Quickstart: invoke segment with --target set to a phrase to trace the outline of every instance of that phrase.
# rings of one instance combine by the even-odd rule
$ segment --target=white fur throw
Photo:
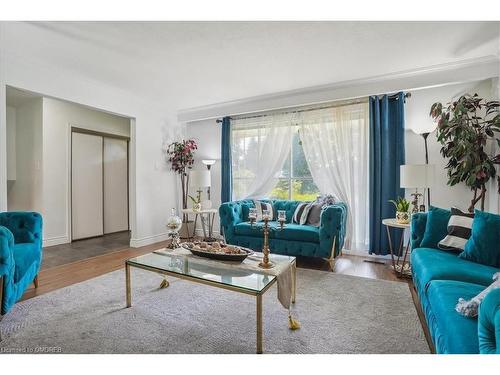
[[[468,317],[477,317],[478,313],[479,306],[487,294],[492,290],[500,287],[500,272],[493,274],[493,283],[476,296],[470,300],[466,300],[462,298],[459,298],[458,302],[455,308],[456,311],[462,315]]]

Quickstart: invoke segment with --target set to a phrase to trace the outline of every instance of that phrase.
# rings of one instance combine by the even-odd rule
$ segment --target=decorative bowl
[[[194,242],[183,242],[180,246],[185,249],[190,251],[194,255],[211,259],[226,261],[242,262],[249,255],[253,254],[253,251],[249,249],[237,246],[219,243],[220,247],[220,251],[216,251],[219,249],[208,248],[204,248],[200,247],[200,243]],[[230,247],[233,249],[237,249],[240,253],[226,253],[223,249],[227,248]],[[213,243],[205,243],[209,246],[213,245]]]

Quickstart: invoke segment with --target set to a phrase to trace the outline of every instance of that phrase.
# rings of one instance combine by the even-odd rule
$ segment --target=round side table
[[[404,245],[404,237],[406,229],[410,229],[410,224],[404,224],[398,223],[395,218],[382,219],[382,224],[386,226],[387,234],[389,242],[389,248],[391,256],[392,263],[392,267],[394,271],[398,277],[407,277],[411,278],[411,268],[408,257],[408,254],[410,250],[410,235],[406,247]],[[395,259],[390,230],[390,228],[397,228],[403,231],[400,242],[398,252],[397,259]],[[401,259],[402,254],[403,258]]]

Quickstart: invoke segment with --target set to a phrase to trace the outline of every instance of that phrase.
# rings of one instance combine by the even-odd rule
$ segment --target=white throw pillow
[[[273,207],[271,203],[262,201],[254,200],[254,204],[257,211],[257,215],[256,220],[257,222],[262,221],[263,221],[263,211],[265,210],[269,210],[270,218],[270,220],[274,220],[274,216],[275,218]]]
[[[462,315],[468,317],[476,317],[478,314],[479,306],[488,293],[497,288],[500,288],[500,272],[493,275],[493,283],[476,296],[470,300],[466,300],[460,297],[455,308],[456,311]]]

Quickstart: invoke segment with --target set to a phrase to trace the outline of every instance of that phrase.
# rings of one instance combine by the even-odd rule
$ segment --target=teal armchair
[[[343,203],[339,203],[323,208],[321,215],[321,223],[319,227],[291,223],[294,212],[300,201],[270,200],[275,211],[283,209],[286,213],[286,227],[279,231],[277,222],[270,222],[271,227],[277,227],[270,234],[270,243],[271,253],[295,256],[322,257],[332,260],[339,255],[343,247],[345,238],[347,214],[347,206]],[[263,232],[257,229],[263,223],[257,223],[252,227],[248,221],[249,208],[254,206],[252,199],[223,203],[219,208],[220,219],[226,242],[232,244],[247,247],[260,252],[263,244]]]
[[[35,283],[35,287],[38,287],[38,275],[42,259],[42,218],[40,214],[35,212],[4,212],[0,214],[0,301],[1,305],[0,316],[5,315],[22,296],[24,292],[31,283]]]

